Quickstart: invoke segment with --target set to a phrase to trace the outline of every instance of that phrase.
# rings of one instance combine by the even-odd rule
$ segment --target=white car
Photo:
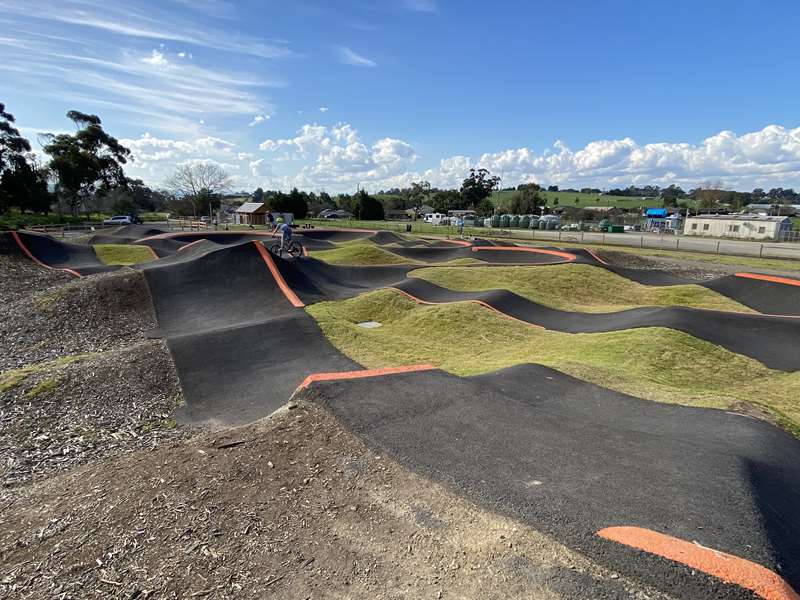
[[[114,216],[109,219],[104,220],[103,223],[105,225],[129,225],[134,223],[132,217],[125,215],[127,216]]]

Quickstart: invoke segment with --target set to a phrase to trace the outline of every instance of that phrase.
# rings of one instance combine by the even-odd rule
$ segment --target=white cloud
[[[221,137],[197,136],[181,140],[159,137],[147,133],[137,138],[120,140],[133,151],[134,160],[125,167],[130,176],[142,178],[152,185],[159,185],[178,164],[201,161],[219,164],[233,174],[236,188],[246,190],[258,188],[287,190],[295,186],[306,190],[352,191],[359,185],[373,191],[408,185],[423,178],[438,187],[459,187],[471,167],[485,167],[503,178],[503,184],[508,186],[531,181],[562,186],[606,188],[634,184],[681,185],[686,190],[709,180],[721,180],[728,188],[746,190],[756,187],[800,187],[800,127],[793,129],[772,125],[758,131],[739,135],[725,130],[696,144],[682,142],[640,144],[630,138],[594,141],[574,150],[559,140],[540,152],[525,146],[476,156],[456,155],[444,158],[426,168],[419,168],[421,160],[413,144],[391,136],[368,141],[349,123],[340,123],[330,127],[306,123],[293,137],[268,139],[260,144],[261,155]]]
[[[377,63],[363,56],[358,54],[346,46],[336,46],[335,50],[338,61],[345,64],[362,67],[373,67],[377,66]]]
[[[255,115],[253,119],[247,126],[252,127],[262,123],[271,118],[269,115],[264,115],[258,114],[260,115]]]
[[[319,112],[324,113],[328,112],[329,110],[329,108],[325,106],[319,107]]]
[[[71,41],[92,46],[94,52],[90,54],[61,40],[37,39],[18,34],[13,37],[0,37],[0,47],[6,60],[0,63],[0,73],[18,87],[47,98],[80,103],[87,110],[112,109],[120,120],[173,134],[197,133],[197,121],[213,114],[217,118],[242,115],[265,114],[273,108],[264,98],[263,89],[282,84],[247,74],[239,74],[226,67],[204,67],[188,61],[171,62],[166,50],[154,49],[146,54],[78,36]]]
[[[458,155],[441,159],[437,165],[423,170],[412,169],[419,161],[416,151],[408,142],[394,138],[384,138],[367,145],[351,125],[343,123],[331,128],[309,123],[302,127],[294,138],[265,140],[260,149],[273,153],[276,161],[301,161],[299,166],[282,180],[285,187],[297,186],[312,189],[324,188],[334,191],[348,191],[357,183],[372,190],[406,185],[415,180],[426,179],[437,187],[458,187],[471,167],[484,167],[503,178],[503,184],[508,186],[531,181],[564,186],[604,188],[637,184],[680,185],[688,189],[709,180],[719,180],[732,189],[748,190],[757,187],[800,187],[800,128],[793,129],[772,125],[759,131],[738,135],[730,131],[723,131],[696,144],[684,143],[656,143],[640,144],[630,138],[593,141],[575,151],[559,140],[539,153],[527,146],[473,156]]]
[[[159,51],[154,49],[149,56],[143,57],[141,60],[143,63],[159,67],[167,67],[170,63],[163,53]]]
[[[2,3],[5,13],[100,30],[129,37],[146,39],[167,40],[266,58],[295,56],[285,45],[264,43],[259,39],[239,34],[231,36],[230,32],[205,26],[187,16],[185,10],[171,11],[137,0],[62,0],[56,3],[49,0],[27,0],[23,2]]]

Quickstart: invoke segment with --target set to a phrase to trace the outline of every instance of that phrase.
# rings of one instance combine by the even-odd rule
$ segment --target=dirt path
[[[0,521],[0,559],[4,565],[0,596],[19,598],[470,598],[664,598],[594,564],[581,555],[516,522],[482,510],[372,452],[319,407],[302,404],[252,425],[199,437],[180,444],[97,463],[25,488],[6,500]]]

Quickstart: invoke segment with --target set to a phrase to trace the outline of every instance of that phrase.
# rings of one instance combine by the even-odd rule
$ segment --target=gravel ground
[[[58,287],[72,281],[75,277],[63,272],[46,269],[38,265],[29,259],[19,256],[0,253],[0,306],[4,306],[27,297],[34,293]]]
[[[22,283],[16,301],[4,302],[0,310],[0,371],[18,368],[28,364],[55,359],[68,355],[99,352],[121,348],[144,339],[143,332],[154,327],[156,323],[148,288],[141,272],[122,268],[120,271],[72,280],[57,287],[33,291],[26,281]],[[9,289],[14,289],[14,284],[7,280],[5,284]],[[53,273],[36,267],[43,273]]]
[[[321,408],[302,403],[255,424],[101,462],[22,488],[17,496],[0,503],[0,561],[3,565],[0,597],[24,599],[42,598],[155,599],[229,598],[452,599],[664,599],[664,595],[645,588],[513,520],[485,511],[369,450]]]
[[[604,249],[596,252],[612,266],[644,270],[664,270],[678,276],[699,281],[705,281],[734,273],[742,269],[733,266],[697,261],[691,261],[682,259],[678,260],[667,258],[640,255],[632,253],[620,252]]]
[[[170,355],[163,340],[152,340],[131,347],[78,358],[70,362],[60,360],[39,364],[20,371],[10,371],[0,374],[0,478],[6,487],[53,475],[93,460],[149,448],[189,436],[194,431],[177,425],[170,415],[182,400],[179,381]]]

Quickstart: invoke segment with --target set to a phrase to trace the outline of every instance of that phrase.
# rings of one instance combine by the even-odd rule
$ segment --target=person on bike
[[[283,217],[278,217],[276,220],[276,225],[272,232],[273,237],[278,232],[280,232],[281,238],[281,251],[289,251],[289,245],[292,239],[292,231],[291,226],[285,223]]]

